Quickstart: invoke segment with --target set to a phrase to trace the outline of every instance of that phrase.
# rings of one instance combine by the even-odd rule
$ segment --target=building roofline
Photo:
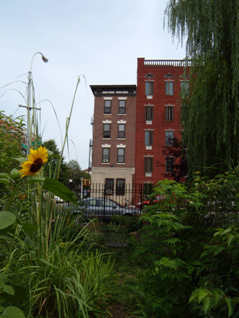
[[[94,96],[107,95],[135,95],[136,93],[136,84],[120,84],[108,85],[102,84],[104,85],[90,85],[90,87],[94,95]]]

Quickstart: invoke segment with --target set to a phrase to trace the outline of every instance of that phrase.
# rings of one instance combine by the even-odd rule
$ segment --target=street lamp
[[[33,85],[32,76],[32,68],[34,57],[39,54],[40,54],[44,63],[48,63],[48,59],[40,52],[36,52],[33,56],[31,61],[29,73],[28,71],[28,86],[27,105],[27,156],[30,152],[31,142],[31,127],[30,112],[32,108],[32,89]],[[33,106],[34,108],[34,105]]]

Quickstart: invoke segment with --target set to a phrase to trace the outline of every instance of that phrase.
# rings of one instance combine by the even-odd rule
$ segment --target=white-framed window
[[[165,145],[168,146],[172,146],[173,144],[174,135],[174,131],[165,131]]]
[[[118,114],[126,114],[126,100],[119,100],[118,103],[119,101],[118,108]]]
[[[102,148],[102,163],[109,163],[110,161],[110,148],[108,147],[106,148]]]
[[[153,157],[144,157],[144,171],[147,177],[148,176],[152,176],[153,168]]]
[[[125,163],[125,148],[117,148],[117,163]]]
[[[168,121],[173,121],[174,119],[174,106],[168,105],[166,106],[165,107],[166,120]]]
[[[152,123],[153,117],[153,106],[147,106],[149,105],[145,106],[145,118],[146,122],[149,121],[151,121]]]
[[[111,114],[111,105],[112,101],[110,100],[104,100],[104,114]]]
[[[103,138],[110,138],[111,128],[111,124],[103,124]]]
[[[165,84],[166,91],[166,95],[173,95],[173,91],[174,83],[173,81],[166,81]]]
[[[148,146],[152,147],[153,143],[153,131],[145,131],[145,144],[146,148]]]
[[[118,124],[118,138],[125,138],[126,134],[126,125],[124,124]]]
[[[153,90],[154,82],[150,81],[146,81],[145,84],[145,95],[148,96],[152,96],[153,94]]]

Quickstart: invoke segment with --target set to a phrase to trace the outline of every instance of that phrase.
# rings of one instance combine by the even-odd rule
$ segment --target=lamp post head
[[[45,63],[49,62],[48,61],[48,60],[42,53],[42,59],[44,62]]]

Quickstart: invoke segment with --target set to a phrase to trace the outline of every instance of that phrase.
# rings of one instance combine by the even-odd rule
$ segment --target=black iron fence
[[[139,215],[141,211],[144,204],[148,198],[152,189],[145,188],[145,186],[140,184],[135,186],[131,185],[121,184],[115,187],[108,184],[93,184],[90,189],[85,190],[80,194],[79,207],[74,212],[81,213],[84,217],[89,218],[95,218],[95,217],[106,220],[112,219],[112,216],[130,216]]]
[[[117,187],[112,186],[114,185],[97,184],[93,184],[89,190],[85,192],[83,197],[99,198],[103,199],[107,199],[112,201],[122,206],[131,206],[140,207],[142,202],[148,198],[151,192],[152,188],[145,189],[144,185],[142,184],[135,185],[127,184]]]

